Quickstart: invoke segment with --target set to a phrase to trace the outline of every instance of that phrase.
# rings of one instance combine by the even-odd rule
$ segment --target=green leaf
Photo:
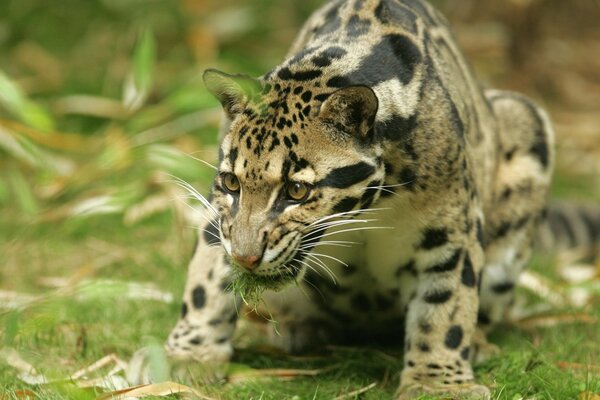
[[[50,114],[41,106],[28,99],[19,86],[5,74],[0,69],[0,105],[21,121],[26,124],[42,131],[50,131],[54,129],[54,122]]]
[[[20,172],[15,171],[12,177],[12,185],[13,189],[17,202],[21,209],[24,213],[30,216],[36,215],[39,211],[39,206],[37,200],[32,192],[28,182],[24,178]]]
[[[149,366],[149,374],[152,382],[164,382],[170,380],[170,366],[163,346],[160,342],[153,338],[151,338],[147,346]]]
[[[156,52],[155,40],[152,32],[148,27],[140,32],[140,34],[134,50],[132,68],[130,72],[124,88],[124,105],[131,111],[137,110],[142,106],[153,86]]]
[[[9,347],[13,347],[15,338],[19,330],[19,317],[20,313],[17,311],[12,311],[6,315],[4,323],[5,334],[4,341],[5,346]]]

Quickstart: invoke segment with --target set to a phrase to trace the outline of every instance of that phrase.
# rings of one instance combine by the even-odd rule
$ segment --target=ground
[[[219,109],[200,84],[199,71],[211,65],[233,72],[262,73],[279,61],[306,14],[320,2],[272,2],[264,0],[244,8],[230,2],[155,2],[140,12],[134,1],[64,2],[62,11],[46,8],[33,1],[10,1],[0,4],[0,51],[8,56],[0,60],[0,399],[22,398],[34,393],[45,399],[95,399],[99,392],[64,382],[37,386],[24,384],[16,369],[4,362],[8,347],[49,378],[63,379],[111,353],[126,361],[142,345],[152,348],[154,376],[161,381],[167,379],[159,348],[178,317],[186,267],[193,248],[195,229],[182,217],[188,211],[171,176],[181,177],[205,192],[214,171],[192,157],[214,162]],[[563,9],[552,0],[518,3],[525,18],[492,19],[495,1],[484,11],[472,8],[476,2],[465,1],[462,15],[449,2],[439,1],[456,24],[458,36],[486,85],[521,90],[545,104],[558,124],[559,168],[552,197],[597,200],[600,196],[600,121],[591,104],[598,104],[600,80],[588,43],[598,31],[582,22],[575,30],[564,15],[591,17],[596,10]],[[599,263],[565,261],[566,254],[537,254],[518,294],[517,310],[530,316],[500,327],[490,338],[503,352],[475,369],[478,379],[493,389],[495,399],[575,399],[582,393],[600,394],[600,273],[582,277],[580,283],[566,282],[564,275],[600,271]],[[224,381],[206,384],[199,370],[192,384],[208,397],[218,399],[354,398],[353,391],[364,389],[361,399],[390,398],[397,386],[402,363],[400,347],[327,348],[305,356],[291,357],[264,346],[256,335],[239,335],[236,353]],[[522,32],[528,18],[538,18],[542,40],[530,45],[511,43],[511,33]],[[249,373],[278,376],[256,380],[247,378]],[[545,295],[543,288],[552,287],[561,297]],[[573,294],[575,288],[586,297],[579,301]],[[539,3],[548,3],[543,13],[534,7]],[[271,28],[259,22],[264,19],[275,21]],[[541,288],[531,280],[543,279]],[[535,50],[536,57],[521,56]]]

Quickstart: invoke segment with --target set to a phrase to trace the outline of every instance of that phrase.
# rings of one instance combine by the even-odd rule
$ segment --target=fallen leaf
[[[575,314],[550,315],[542,316],[536,316],[522,319],[513,323],[523,329],[546,328],[560,325],[580,323],[591,324],[597,323],[598,319],[586,314],[579,313]]]
[[[561,294],[561,290],[551,283],[548,279],[530,271],[524,271],[519,278],[519,286],[520,286],[530,291],[555,306],[563,306],[567,303],[565,297]]]
[[[128,388],[106,393],[99,396],[96,400],[103,400],[107,399],[116,400],[134,398],[140,398],[148,396],[169,396],[175,394],[191,394],[201,399],[212,400],[211,398],[188,386],[173,382],[169,381],[165,382],[134,386],[129,388]]]
[[[578,400],[600,400],[600,395],[590,392],[586,392],[581,392],[578,397]]]
[[[335,397],[334,400],[341,400],[346,399],[353,398],[374,388],[377,386],[377,382],[374,382],[366,386],[339,396]]]
[[[592,372],[596,373],[600,373],[600,365],[584,364],[580,363],[576,363],[565,361],[559,361],[556,363],[559,368],[563,370],[583,370]]]

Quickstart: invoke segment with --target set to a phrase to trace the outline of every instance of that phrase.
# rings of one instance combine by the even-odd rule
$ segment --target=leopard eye
[[[299,202],[305,200],[308,196],[310,192],[308,185],[300,182],[290,182],[287,186],[287,194],[289,199]]]
[[[224,186],[229,192],[234,193],[238,193],[240,189],[240,184],[238,179],[234,174],[230,173],[225,173],[222,178],[223,184]]]

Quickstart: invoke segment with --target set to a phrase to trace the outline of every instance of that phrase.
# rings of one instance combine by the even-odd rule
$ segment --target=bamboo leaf
[[[12,176],[11,182],[12,184],[13,192],[17,201],[17,203],[23,212],[27,215],[32,216],[38,213],[40,208],[38,204],[37,200],[31,190],[27,182],[19,171],[15,171]]]
[[[138,41],[134,50],[132,68],[125,83],[123,103],[129,111],[137,111],[144,103],[153,85],[156,51],[155,41],[152,31],[148,28],[142,30],[139,36]]]
[[[41,106],[28,99],[19,86],[5,74],[0,69],[0,103],[4,108],[21,121],[28,125],[43,131],[51,131],[54,127],[54,122],[50,114]]]

